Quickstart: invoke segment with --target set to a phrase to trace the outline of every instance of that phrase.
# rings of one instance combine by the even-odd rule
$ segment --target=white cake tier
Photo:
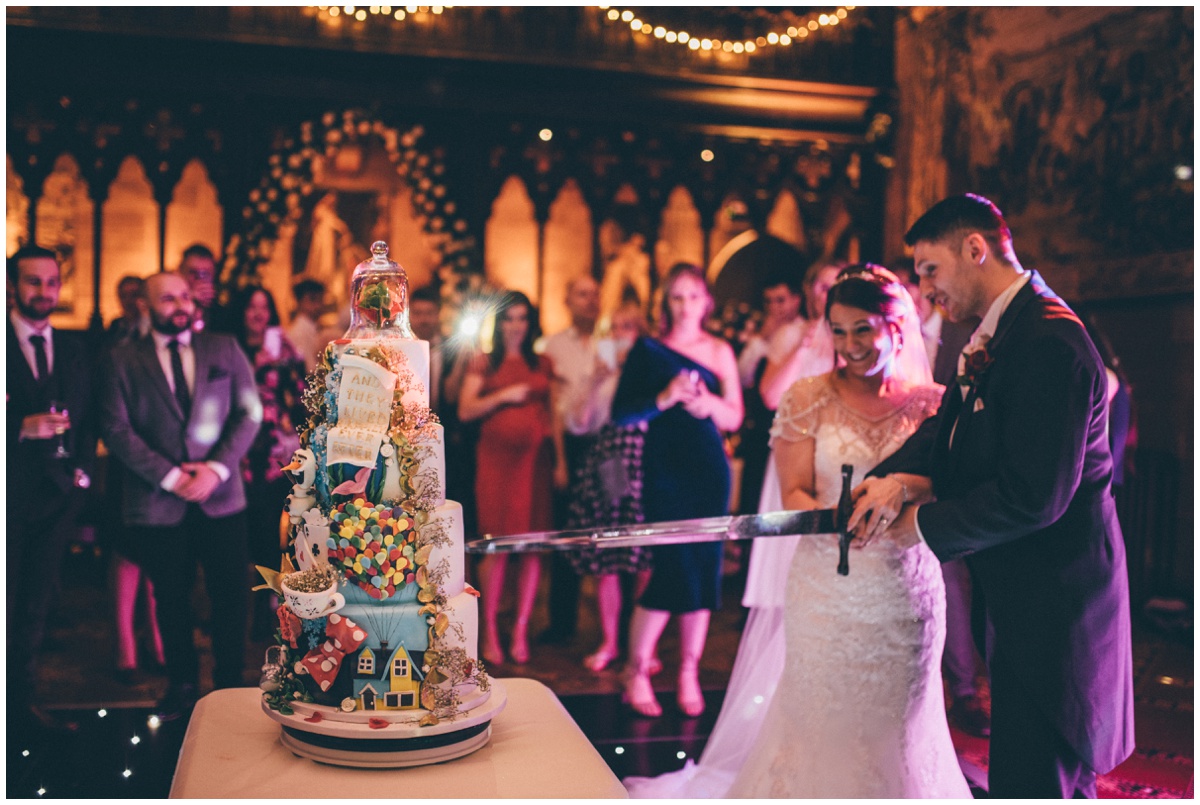
[[[439,524],[449,538],[449,543],[433,549],[427,566],[432,571],[436,571],[444,562],[447,566],[447,571],[442,582],[442,588],[447,598],[454,598],[463,592],[465,577],[465,552],[463,511],[460,503],[453,501],[446,501],[432,512],[431,522]],[[469,651],[474,655],[473,643]]]
[[[352,343],[359,351],[364,351],[374,345],[378,345],[390,350],[398,350],[404,357],[413,375],[412,381],[406,382],[402,377],[401,384],[407,387],[402,396],[402,403],[407,404],[417,403],[427,407],[429,403],[429,394],[428,390],[430,373],[429,344],[425,341],[410,339],[393,338],[384,340],[370,339],[353,339]],[[344,352],[348,344],[335,346],[337,354]]]
[[[420,464],[420,470],[413,479],[413,484],[418,494],[431,497],[435,505],[440,506],[446,502],[445,439],[444,429],[441,424],[433,425],[434,437],[420,443],[418,457]]]
[[[479,632],[478,619],[478,597],[470,592],[464,591],[454,595],[448,595],[447,614],[452,625],[443,636],[442,640],[448,648],[460,647],[473,659],[478,659],[478,636]]]

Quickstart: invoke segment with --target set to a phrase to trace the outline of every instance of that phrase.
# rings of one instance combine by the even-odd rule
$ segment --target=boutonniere
[[[964,354],[963,373],[957,376],[958,385],[968,388],[977,386],[988,368],[993,364],[994,360],[985,346],[981,346],[975,350]]]

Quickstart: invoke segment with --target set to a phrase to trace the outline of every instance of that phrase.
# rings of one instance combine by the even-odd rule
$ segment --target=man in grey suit
[[[177,273],[161,273],[148,278],[141,302],[151,318],[151,335],[113,350],[102,396],[101,427],[105,443],[124,468],[122,518],[137,556],[132,557],[147,570],[154,584],[170,685],[161,706],[163,717],[183,715],[197,699],[198,673],[190,598],[198,562],[202,567],[211,604],[211,629],[217,688],[242,685],[248,600],[245,495],[239,466],[261,426],[262,410],[251,367],[232,336],[193,331],[196,310],[187,281]]]

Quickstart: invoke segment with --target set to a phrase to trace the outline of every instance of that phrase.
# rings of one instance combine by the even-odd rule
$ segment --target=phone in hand
[[[267,327],[263,337],[263,350],[269,358],[273,360],[279,358],[282,352],[283,335],[282,330],[279,326]]]

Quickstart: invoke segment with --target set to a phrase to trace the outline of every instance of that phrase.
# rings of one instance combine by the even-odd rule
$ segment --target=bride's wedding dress
[[[969,798],[970,792],[958,764],[946,720],[940,670],[945,631],[945,594],[939,562],[924,544],[902,551],[884,537],[850,554],[850,575],[837,575],[838,551],[836,535],[800,537],[788,573],[782,619],[786,643],[783,671],[749,755],[726,795],[730,797]],[[855,466],[855,481],[898,448],[941,402],[940,386],[918,386],[898,409],[874,421],[842,405],[827,375],[798,381],[782,400],[772,433],[773,440],[815,438],[815,496],[824,507],[836,507],[841,488],[841,464]],[[738,663],[754,661],[739,654]]]

